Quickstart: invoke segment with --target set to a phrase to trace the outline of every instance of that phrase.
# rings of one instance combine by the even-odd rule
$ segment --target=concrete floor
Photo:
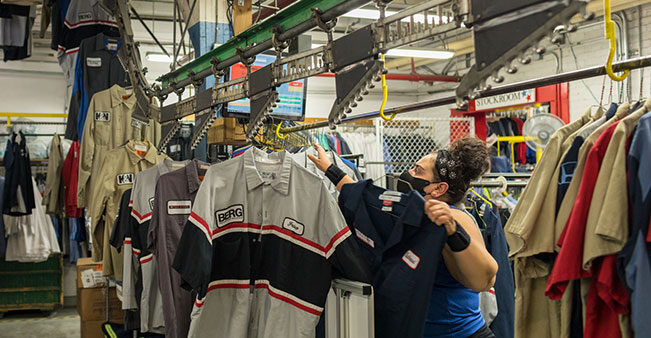
[[[80,338],[80,320],[75,307],[60,309],[50,313],[37,311],[27,311],[9,312],[5,314],[4,318],[0,319],[0,338]]]

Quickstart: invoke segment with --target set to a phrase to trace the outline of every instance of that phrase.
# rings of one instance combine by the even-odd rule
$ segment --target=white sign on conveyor
[[[536,102],[536,93],[535,89],[530,89],[526,90],[482,98],[475,99],[475,110],[479,111],[497,108],[506,107],[522,104],[532,103]]]

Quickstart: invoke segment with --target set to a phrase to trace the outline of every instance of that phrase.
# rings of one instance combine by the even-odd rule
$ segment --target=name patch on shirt
[[[95,121],[102,122],[110,122],[111,118],[111,114],[110,112],[102,111],[96,111],[95,114]]]
[[[413,251],[409,250],[403,255],[402,259],[411,269],[416,270],[420,262],[420,257],[416,255]]]
[[[84,13],[80,13],[79,12],[78,17],[80,21],[91,20],[92,18],[92,13],[88,12]]]
[[[215,215],[217,222],[217,226],[221,228],[229,224],[237,222],[244,222],[244,213],[242,204],[238,204],[229,207],[225,209],[223,209],[216,211]]]
[[[373,240],[367,236],[357,229],[355,229],[355,234],[360,240],[368,245],[373,248],[375,248],[375,245]]]
[[[134,178],[134,174],[130,173],[127,173],[123,174],[118,174],[117,177],[117,184],[120,185],[129,185],[133,184]]]
[[[170,215],[181,215],[190,214],[191,212],[191,201],[189,200],[175,200],[173,201],[168,201],[167,207],[169,216]]]
[[[97,57],[87,57],[86,59],[86,63],[88,67],[100,67],[102,66],[102,62],[101,58]]]
[[[154,197],[150,198],[149,201],[150,209],[153,210],[154,208]]]
[[[298,235],[302,236],[304,233],[304,225],[301,223],[295,220],[288,217],[286,217],[283,222],[282,227],[283,228],[297,234]]]

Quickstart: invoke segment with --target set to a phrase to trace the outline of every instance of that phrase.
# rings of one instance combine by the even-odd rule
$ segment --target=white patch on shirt
[[[224,209],[219,210],[215,212],[215,217],[217,222],[217,226],[221,228],[229,224],[239,222],[244,222],[244,212],[242,204],[236,204]]]
[[[191,201],[189,200],[172,200],[167,202],[167,211],[169,215],[183,215],[190,214],[191,212]]]
[[[368,245],[373,248],[375,248],[375,245],[373,240],[357,229],[355,229],[355,234],[360,240]]]
[[[304,233],[304,228],[305,228],[303,224],[295,220],[288,217],[286,217],[283,222],[282,227],[283,228],[297,234],[297,235],[302,236]]]
[[[153,212],[154,206],[154,197],[150,198],[149,201],[150,208]]]
[[[403,255],[402,259],[411,269],[416,270],[420,262],[420,257],[416,255],[413,251],[409,250]]]
[[[89,67],[101,67],[102,65],[102,59],[98,57],[87,57],[86,60],[86,65]]]
[[[87,12],[85,13],[79,13],[78,16],[79,21],[84,21],[93,19],[92,18],[92,14],[91,12]]]
[[[111,118],[111,112],[105,111],[96,111],[95,114],[95,121],[102,122],[110,122]]]
[[[132,185],[134,180],[134,174],[130,173],[127,173],[123,174],[119,174],[116,176],[118,185]]]

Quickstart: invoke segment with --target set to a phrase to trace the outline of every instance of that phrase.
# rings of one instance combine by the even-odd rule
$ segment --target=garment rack
[[[534,88],[606,75],[606,66],[596,66],[588,68],[557,74],[495,87],[491,89],[479,92],[479,97],[485,97]],[[384,114],[388,116],[395,114],[403,114],[429,108],[442,106],[456,104],[456,95],[451,95],[446,97],[385,109]],[[651,66],[651,55],[621,61],[613,63],[612,68],[614,72],[637,69]],[[330,123],[327,121],[304,124],[298,126],[280,129],[279,133],[286,134],[306,130],[328,127]],[[371,119],[380,117],[379,111],[375,111],[345,118],[341,120],[341,124]]]

